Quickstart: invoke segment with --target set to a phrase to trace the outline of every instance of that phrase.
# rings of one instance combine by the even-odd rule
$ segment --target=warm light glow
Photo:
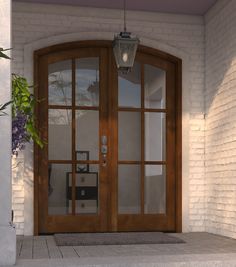
[[[127,62],[128,58],[128,55],[126,51],[124,54],[123,52],[122,58],[123,62]]]

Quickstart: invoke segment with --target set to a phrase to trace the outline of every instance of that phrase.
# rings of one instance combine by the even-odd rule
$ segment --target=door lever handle
[[[107,163],[107,159],[106,154],[103,154],[102,157],[102,166],[105,167],[106,167]]]

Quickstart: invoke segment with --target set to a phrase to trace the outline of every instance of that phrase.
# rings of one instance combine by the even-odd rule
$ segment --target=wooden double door
[[[56,46],[37,51],[35,55],[35,81],[39,102],[37,106],[38,125],[45,144],[43,149],[35,148],[35,233],[78,232],[141,231],[181,231],[181,174],[180,101],[178,89],[180,85],[180,61],[170,56],[151,49],[140,47],[132,71],[127,74],[117,72],[110,42],[82,42]]]

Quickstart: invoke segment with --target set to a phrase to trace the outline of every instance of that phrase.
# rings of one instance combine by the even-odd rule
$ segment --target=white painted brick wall
[[[206,89],[205,93],[206,109],[206,133],[205,162],[206,166],[205,170],[206,190],[206,230],[210,232],[224,235],[236,238],[236,0],[221,0],[206,16]]]
[[[25,197],[24,190],[24,176],[23,178],[24,170],[24,166],[23,164],[24,160],[21,155],[21,153],[20,153],[17,159],[13,157],[12,164],[13,172],[12,179],[13,183],[12,188],[12,198],[14,214],[14,222],[16,226],[18,236],[19,235],[23,235],[24,233],[24,195]]]
[[[204,100],[203,96],[204,92],[204,68],[205,64],[204,45],[204,31],[203,18],[201,17],[178,15],[171,15],[155,13],[135,12],[128,12],[128,30],[142,37],[154,39],[183,51],[189,55],[190,63],[189,71],[190,75],[189,79],[190,83],[188,89],[189,93],[190,119],[190,126],[189,135],[190,139],[189,152],[189,177],[183,177],[189,181],[188,189],[189,193],[189,223],[188,230],[193,231],[204,231],[205,208],[204,157]],[[24,75],[24,45],[48,37],[69,33],[74,33],[86,31],[102,32],[104,31],[116,33],[122,30],[123,24],[122,11],[61,6],[57,6],[33,4],[14,3],[13,8],[13,71],[18,74]],[[18,213],[17,217],[18,223],[18,233],[24,229],[24,213]],[[13,197],[14,207],[23,207],[24,203],[15,203],[20,200],[15,196]],[[23,175],[18,175],[19,179],[24,179]]]

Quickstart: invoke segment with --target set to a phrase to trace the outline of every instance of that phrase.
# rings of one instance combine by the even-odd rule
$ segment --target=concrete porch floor
[[[172,266],[236,266],[236,240],[207,233],[189,233],[185,234],[171,234],[184,240],[187,243],[181,244],[161,244],[139,245],[120,245],[98,246],[93,246],[57,247],[53,237],[54,236],[17,237],[17,261],[16,266],[35,267],[54,267],[71,266],[69,267],[80,266],[89,267],[96,266],[129,267],[134,266],[138,267],[145,266],[156,267],[163,266],[167,267]]]

